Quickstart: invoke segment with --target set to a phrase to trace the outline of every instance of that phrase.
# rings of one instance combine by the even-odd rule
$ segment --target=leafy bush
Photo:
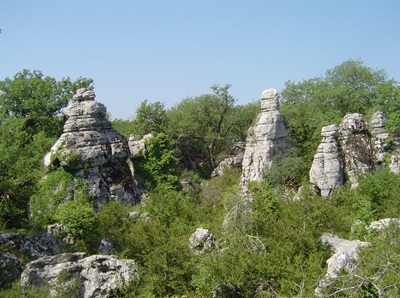
[[[134,163],[135,173],[136,174],[147,181],[151,187],[155,187],[159,183],[164,183],[175,189],[179,189],[179,179],[177,175],[177,162],[174,156],[174,152],[172,148],[172,141],[168,136],[163,133],[160,133],[149,139],[146,143],[146,151],[143,155],[138,157]]]
[[[87,192],[87,187],[81,179],[75,179],[74,194],[74,200],[63,202],[57,209],[53,216],[53,220],[64,225],[67,236],[66,239],[73,250],[78,251],[96,252],[97,246],[100,239],[99,229],[100,227],[99,219],[96,213],[94,212],[92,203],[90,203]]]
[[[53,216],[59,205],[67,199],[69,194],[73,191],[73,176],[62,168],[59,168],[47,174],[39,183],[38,189],[34,195],[30,198],[30,221],[33,228],[39,231],[44,229],[49,224],[53,223]]]

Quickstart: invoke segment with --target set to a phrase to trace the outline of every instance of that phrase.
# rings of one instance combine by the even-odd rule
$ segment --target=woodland
[[[61,112],[70,102],[77,89],[84,87],[94,90],[94,81],[89,78],[55,80],[39,71],[22,70],[13,77],[0,80],[0,234],[12,231],[26,234],[43,233],[47,225],[58,222],[64,224],[74,241],[64,251],[96,254],[100,239],[111,238],[115,244],[116,254],[119,258],[136,260],[141,279],[118,293],[117,297],[312,297],[319,280],[326,272],[326,262],[332,252],[320,242],[323,233],[331,233],[346,239],[356,239],[370,242],[373,246],[362,248],[356,273],[351,276],[345,272],[326,290],[323,297],[393,297],[398,295],[400,283],[400,229],[394,226],[380,232],[369,232],[364,228],[373,221],[385,218],[400,218],[400,176],[390,172],[386,165],[360,177],[358,188],[353,189],[346,183],[325,199],[312,192],[309,181],[309,171],[321,137],[321,127],[339,122],[348,113],[362,113],[368,120],[375,111],[384,111],[387,118],[387,130],[397,136],[400,132],[400,84],[383,70],[370,68],[360,60],[348,60],[317,77],[297,82],[288,81],[280,92],[280,111],[285,121],[290,147],[285,156],[278,158],[266,173],[264,182],[250,183],[248,187],[252,197],[251,210],[239,193],[240,170],[232,169],[217,177],[211,177],[212,170],[224,159],[234,155],[238,143],[245,143],[248,130],[260,112],[260,102],[254,101],[241,106],[229,92],[230,85],[212,85],[208,93],[183,99],[171,108],[166,108],[162,101],[153,102],[143,100],[132,119],[111,119],[112,126],[128,139],[132,135],[138,140],[148,133],[155,135],[146,145],[147,151],[133,166],[144,185],[147,199],[143,202],[133,206],[110,201],[94,213],[92,203],[83,195],[79,200],[64,202],[62,192],[57,199],[52,191],[58,181],[70,179],[70,173],[62,168],[47,174],[43,166],[43,159],[62,132],[65,119]],[[210,229],[219,245],[218,249],[200,254],[194,253],[188,246],[188,238],[199,227]],[[55,213],[37,218],[30,208],[37,197],[43,200],[59,200],[59,206]],[[0,291],[0,297],[21,297],[19,281]],[[46,296],[48,289],[31,289],[24,297]],[[147,214],[150,220],[126,218],[126,214],[133,211]],[[301,200],[294,200],[288,194],[304,186]],[[51,178],[42,182],[45,175]],[[360,223],[355,229],[354,222]]]

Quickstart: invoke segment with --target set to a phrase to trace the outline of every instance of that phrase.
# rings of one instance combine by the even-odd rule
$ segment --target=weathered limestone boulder
[[[373,147],[371,141],[371,135],[365,122],[363,115],[358,113],[353,113],[345,116],[340,125],[340,142],[343,152],[345,167],[345,171],[347,178],[350,182],[352,187],[354,188],[358,186],[358,176],[365,173],[370,172],[373,168],[374,162]]]
[[[61,247],[60,243],[53,237],[38,235],[25,235],[13,232],[0,235],[0,289],[9,287],[15,280],[19,279],[23,269],[23,260],[30,260],[39,258],[45,256],[53,255],[58,252]]]
[[[122,288],[130,285],[132,281],[138,279],[138,273],[135,261],[131,260],[119,260],[115,256],[99,255],[86,256],[85,253],[67,253],[49,257],[44,257],[28,263],[21,276],[21,286],[23,290],[30,286],[39,287],[46,286],[50,286],[50,296],[55,296],[60,293],[67,294],[73,297],[82,297],[86,298],[93,297],[114,297],[118,292]]]
[[[63,110],[63,113],[67,119],[63,129],[63,133],[46,156],[44,162],[46,167],[54,167],[61,166],[66,170],[74,175],[75,178],[82,178],[87,182],[89,195],[94,202],[95,210],[101,202],[102,203],[111,199],[133,204],[137,202],[138,198],[138,194],[135,189],[135,185],[130,168],[126,162],[130,154],[126,138],[113,129],[110,122],[106,118],[106,107],[102,104],[95,101],[95,93],[83,88],[77,91],[73,98],[74,102]]]
[[[195,232],[190,236],[189,241],[189,246],[191,249],[195,249],[198,253],[208,252],[219,247],[212,233],[207,229],[201,228],[197,228]]]
[[[153,135],[151,134],[145,134],[142,139],[138,140],[136,140],[134,135],[129,136],[129,140],[128,144],[130,152],[130,156],[129,157],[134,160],[137,156],[142,155],[146,153],[146,143],[149,139],[153,138]]]
[[[23,258],[28,259],[36,259],[45,256],[53,255],[57,253],[61,247],[61,244],[54,237],[35,234],[31,235],[25,235],[17,233],[11,232],[4,234],[0,235],[0,251],[14,256]]]
[[[399,138],[387,132],[385,128],[386,122],[386,118],[383,112],[379,111],[373,114],[370,126],[365,122],[363,115],[356,113],[346,115],[340,125],[338,131],[336,125],[324,127],[322,131],[322,141],[314,158],[313,164],[310,173],[310,181],[315,187],[321,191],[321,196],[327,196],[330,194],[332,187],[342,185],[345,181],[349,180],[353,188],[356,188],[358,184],[358,177],[362,174],[372,171],[378,166],[382,164],[387,164],[389,159],[391,160],[389,167],[392,172],[398,174],[400,173],[400,142]]]
[[[265,171],[271,167],[274,157],[283,155],[287,147],[286,137],[287,135],[282,116],[279,111],[279,99],[278,92],[274,89],[266,89],[261,96],[261,112],[257,117],[255,125],[249,128],[247,137],[245,150],[242,165],[242,172],[241,185],[243,186],[252,181],[263,181]]]
[[[372,136],[372,143],[375,153],[375,164],[381,164],[385,162],[385,154],[387,147],[387,141],[391,135],[385,129],[387,119],[385,115],[382,111],[379,111],[374,113],[371,119],[370,131]]]
[[[238,169],[242,170],[242,166],[243,158],[245,147],[245,143],[243,142],[237,142],[229,152],[228,151],[229,157],[222,160],[218,165],[213,171],[211,174],[212,177],[221,176],[224,174],[224,170],[229,169]]]
[[[390,158],[390,162],[389,167],[391,171],[396,174],[400,174],[400,166],[399,162],[400,158],[400,141],[398,137],[387,132],[386,128],[385,128],[387,120],[385,115],[383,111],[379,111],[374,113],[371,120],[371,128],[372,140],[375,152],[376,164],[379,165],[389,161],[385,160]]]
[[[338,129],[337,125],[331,125],[322,128],[322,140],[314,157],[313,163],[310,172],[310,182],[319,190],[322,197],[327,197],[335,187],[343,185],[344,181],[344,171],[343,158],[341,153],[341,149],[338,138]]]
[[[224,171],[224,170],[229,169],[237,168],[240,169],[242,168],[243,156],[243,154],[236,156],[227,158],[221,161],[217,167],[215,168],[211,174],[212,177],[221,176],[223,175]]]
[[[365,228],[370,232],[373,231],[380,231],[389,227],[390,226],[394,225],[400,227],[400,218],[387,218],[371,222],[371,224]]]
[[[343,270],[351,274],[355,271],[358,261],[358,253],[360,248],[371,245],[369,242],[364,242],[357,240],[350,240],[342,239],[332,234],[326,234],[321,237],[322,243],[327,246],[331,247],[333,255],[326,262],[328,266],[327,272],[324,278],[321,279],[315,291],[316,296],[320,297],[324,297],[323,290],[328,287],[331,282],[339,277],[339,272]]]

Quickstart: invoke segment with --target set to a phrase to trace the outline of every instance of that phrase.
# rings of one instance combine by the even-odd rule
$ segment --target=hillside
[[[92,80],[87,78],[55,80],[37,71],[24,70],[13,78],[0,81],[0,165],[0,253],[1,297],[39,296],[110,297],[377,297],[392,297],[398,294],[400,267],[400,181],[398,162],[400,153],[400,86],[394,79],[388,79],[384,70],[373,70],[358,60],[349,60],[320,76],[297,83],[289,81],[281,92],[271,89],[263,90],[260,101],[238,106],[229,92],[230,85],[212,85],[210,93],[186,98],[168,110],[162,102],[142,101],[133,120],[109,119],[105,105],[96,101]]]

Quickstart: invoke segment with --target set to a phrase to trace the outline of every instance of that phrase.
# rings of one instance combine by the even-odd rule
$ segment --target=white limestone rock
[[[345,172],[352,188],[356,188],[358,185],[358,177],[362,174],[369,172],[373,169],[374,161],[373,147],[371,141],[371,136],[367,128],[363,115],[358,113],[354,113],[346,115],[339,126],[340,138],[340,142],[343,152],[345,167]]]
[[[212,233],[207,229],[201,228],[197,228],[195,232],[190,236],[189,241],[189,246],[191,249],[195,249],[198,253],[208,252],[219,247]]]
[[[151,134],[145,134],[142,139],[138,140],[136,140],[134,135],[132,135],[129,137],[129,141],[128,143],[130,152],[130,156],[129,158],[134,160],[137,157],[142,155],[146,153],[146,143],[149,139],[153,138],[153,135]]]
[[[371,222],[371,224],[365,228],[370,232],[373,231],[380,231],[387,228],[392,225],[399,226],[400,228],[400,218],[386,218],[380,220]]]
[[[279,111],[279,97],[278,92],[274,89],[266,89],[261,96],[261,111],[256,120],[255,125],[249,128],[247,137],[245,150],[242,165],[242,172],[241,185],[243,186],[252,181],[263,181],[265,171],[271,167],[275,156],[282,156],[284,153],[287,147],[286,137],[287,135],[283,119]]]
[[[130,155],[127,139],[113,129],[110,122],[106,118],[106,107],[102,104],[95,101],[95,95],[93,91],[82,88],[74,95],[74,102],[62,111],[67,119],[63,129],[63,133],[45,157],[44,163],[47,168],[62,166],[67,171],[73,174],[74,178],[82,178],[87,183],[89,196],[94,202],[94,207],[96,211],[99,205],[111,199],[133,204],[137,203],[140,199],[140,194],[135,188],[136,184],[127,161]]]
[[[310,172],[310,181],[316,188],[320,190],[321,196],[324,197],[328,197],[334,188],[343,185],[344,181],[344,175],[343,160],[338,139],[338,129],[337,125],[330,125],[322,128],[322,140],[314,157],[313,163]]]
[[[338,236],[331,234],[326,234],[321,237],[322,243],[327,246],[331,247],[333,255],[326,262],[328,266],[326,275],[320,280],[316,289],[315,293],[317,297],[324,297],[323,290],[328,287],[331,282],[339,277],[339,272],[343,270],[347,272],[351,275],[355,270],[357,266],[359,258],[358,257],[359,248],[372,245],[368,242],[364,242],[357,240],[348,240],[340,238]]]
[[[28,263],[21,276],[21,286],[24,292],[29,286],[39,287],[50,286],[50,296],[56,296],[61,293],[74,297],[92,298],[93,297],[113,297],[118,294],[118,290],[129,285],[135,280],[139,278],[137,267],[135,261],[126,259],[120,261],[116,256],[100,255],[85,256],[85,253],[67,253],[49,257],[44,257]]]

